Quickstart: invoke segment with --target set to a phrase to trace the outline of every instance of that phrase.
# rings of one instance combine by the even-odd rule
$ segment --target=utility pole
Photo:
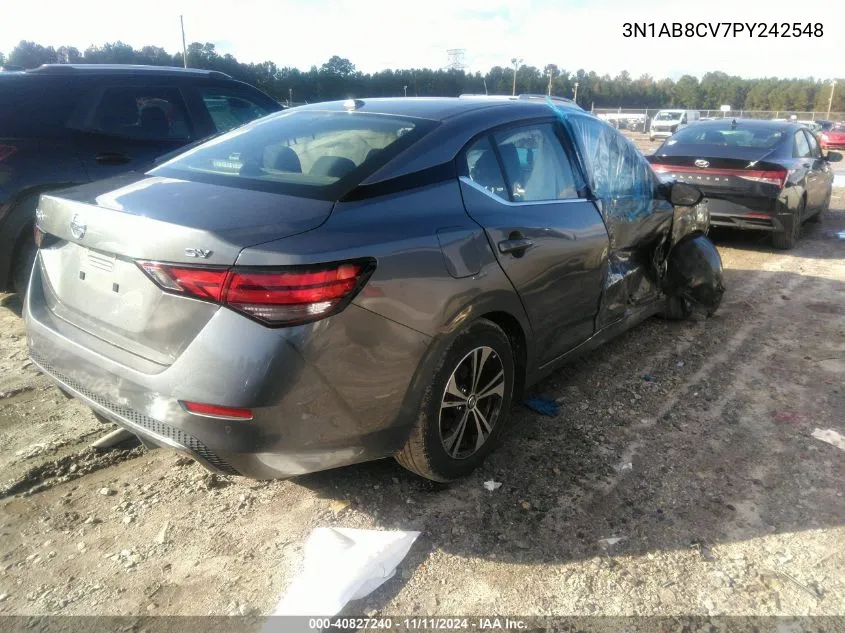
[[[550,96],[551,95],[552,85],[552,71],[550,68],[548,72],[549,77],[548,88],[547,94]]]
[[[577,105],[577,89],[578,91],[579,82],[575,81],[577,82],[574,82],[574,95],[573,99]]]
[[[485,95],[488,95],[488,90],[486,82],[486,76],[484,77],[483,78],[484,87],[485,91]]]
[[[180,20],[182,36],[183,52],[183,64],[184,68],[187,68],[187,59],[186,44],[184,26],[183,16],[180,14]]]
[[[289,88],[289,93],[288,106],[291,107],[292,105],[292,88]]]
[[[837,81],[836,79],[831,79],[831,91],[828,106],[827,115],[828,120],[830,117],[831,110],[834,93],[835,88]]]
[[[523,59],[519,58],[512,58],[511,62],[514,66],[513,85],[512,96],[516,96],[516,78],[517,72],[519,65],[523,63]]]

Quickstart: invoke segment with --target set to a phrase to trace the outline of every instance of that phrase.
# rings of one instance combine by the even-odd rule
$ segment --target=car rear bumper
[[[715,198],[708,198],[711,226],[775,232],[786,230],[788,224],[792,222],[794,215],[779,200],[768,198],[745,198],[742,202]]]
[[[229,310],[221,309],[173,364],[157,374],[146,374],[101,355],[85,343],[87,335],[54,316],[44,301],[39,261],[36,266],[24,306],[29,352],[34,363],[61,387],[110,420],[154,444],[187,453],[211,471],[263,479],[283,478],[393,455],[405,441],[412,420],[405,405],[405,396],[430,339],[422,334],[351,304],[340,314],[320,322],[292,328],[269,329]],[[188,413],[181,404],[182,400],[252,409],[253,419],[247,421],[206,417]]]

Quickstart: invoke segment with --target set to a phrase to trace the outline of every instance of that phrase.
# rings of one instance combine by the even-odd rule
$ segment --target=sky
[[[822,0],[806,11],[793,0],[709,0],[705,2],[653,0],[421,0],[242,0],[232,3],[215,0],[145,0],[135,3],[97,0],[50,1],[42,2],[9,2],[0,21],[0,50],[8,53],[22,38],[53,46],[70,45],[81,49],[119,40],[138,48],[149,44],[161,46],[172,53],[181,50],[180,14],[184,15],[187,42],[212,42],[221,53],[230,53],[243,62],[273,61],[278,65],[307,69],[335,55],[348,58],[364,73],[390,68],[443,67],[448,63],[447,48],[466,48],[465,62],[471,71],[486,71],[494,65],[508,66],[513,56],[540,68],[551,62],[571,72],[580,68],[614,76],[625,69],[635,78],[646,73],[658,79],[718,70],[750,78],[764,76],[825,78],[845,75],[842,50],[834,44],[845,41],[845,24],[837,0]],[[797,20],[822,22],[824,35],[820,38],[729,37],[685,38],[624,38],[623,27],[626,22],[661,23],[765,22],[769,24]]]

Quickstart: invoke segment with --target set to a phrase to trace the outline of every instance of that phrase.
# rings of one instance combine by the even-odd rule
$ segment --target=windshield
[[[774,149],[781,140],[786,132],[776,127],[757,127],[752,129],[746,128],[735,129],[728,127],[722,129],[707,125],[698,125],[685,128],[677,133],[668,141],[667,145],[683,144],[688,145],[713,145],[754,148]]]
[[[339,198],[401,151],[417,140],[436,124],[430,121],[354,112],[291,111],[257,120],[213,139],[181,154],[151,171],[152,175],[329,200]]]
[[[678,120],[682,117],[682,112],[664,112],[658,112],[654,119],[656,121],[673,121]]]

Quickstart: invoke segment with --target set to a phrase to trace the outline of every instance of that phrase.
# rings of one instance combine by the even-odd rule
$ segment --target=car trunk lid
[[[161,365],[171,364],[219,309],[217,304],[167,293],[154,283],[135,262],[142,260],[226,268],[234,264],[243,248],[309,231],[321,225],[331,213],[332,202],[157,177],[147,178],[130,175],[42,196],[37,215],[38,228],[45,233],[40,256],[45,298],[54,315],[113,345]]]

